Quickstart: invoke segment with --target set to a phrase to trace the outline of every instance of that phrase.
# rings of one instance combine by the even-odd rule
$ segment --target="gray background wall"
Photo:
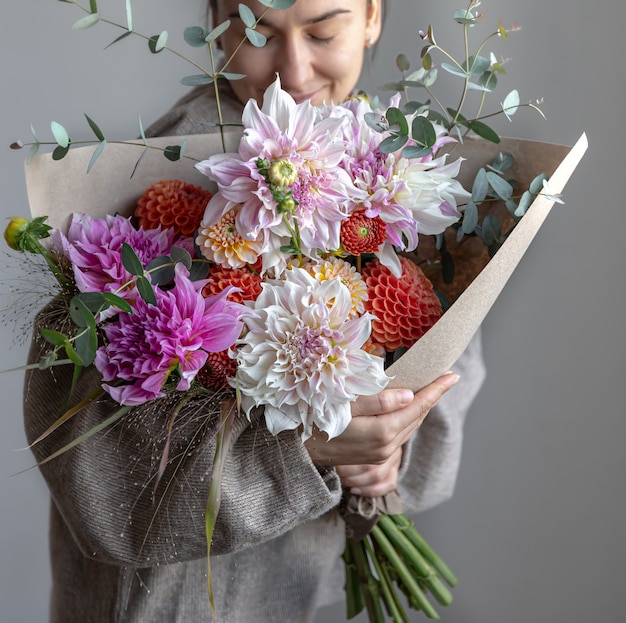
[[[437,546],[461,578],[453,605],[441,613],[448,623],[528,623],[608,621],[623,620],[625,494],[624,489],[626,421],[622,397],[625,342],[622,324],[624,207],[621,189],[625,132],[623,120],[626,5],[603,0],[574,6],[567,0],[484,1],[487,24],[519,22],[523,30],[489,48],[498,55],[512,57],[498,99],[515,86],[526,100],[544,96],[547,122],[525,111],[498,128],[508,135],[572,144],[586,130],[591,148],[566,190],[564,206],[556,206],[485,322],[483,334],[489,377],[467,421],[465,450],[455,498],[418,518],[418,527]],[[30,123],[46,138],[51,119],[66,125],[74,139],[90,136],[81,113],[92,115],[106,132],[122,138],[135,135],[137,113],[148,123],[185,91],[176,81],[188,68],[173,57],[149,55],[135,39],[103,52],[113,33],[105,27],[86,32],[72,32],[69,27],[79,14],[70,5],[40,1],[7,4],[0,23],[0,81],[2,92],[0,131],[1,216],[27,215],[21,153],[10,152],[6,146],[16,138],[28,139]],[[10,623],[45,622],[49,584],[47,556],[47,493],[36,471],[13,475],[32,464],[21,427],[21,373],[0,373],[3,406],[0,442],[0,621]],[[396,52],[418,53],[416,31],[434,23],[439,41],[459,42],[457,28],[450,19],[453,9],[466,6],[459,0],[391,0],[385,38],[362,85],[369,90],[389,79]],[[153,34],[167,27],[179,50],[183,28],[202,19],[202,0],[134,0],[136,28]],[[0,370],[23,363],[26,348],[14,333],[15,324],[2,315]],[[343,621],[343,606],[321,611],[318,621]],[[123,1],[101,2],[104,7],[123,18]],[[11,284],[9,261],[4,261],[2,283]],[[1,307],[16,305],[5,292]]]

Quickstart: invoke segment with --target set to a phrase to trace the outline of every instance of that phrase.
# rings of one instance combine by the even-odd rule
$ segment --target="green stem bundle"
[[[429,593],[439,605],[446,606],[452,602],[452,596],[448,588],[456,585],[457,579],[445,563],[416,530],[412,521],[404,514],[389,515],[382,514],[368,536],[361,540],[348,537],[344,557],[346,576],[347,618],[351,619],[367,608],[370,623],[385,623],[387,615],[393,623],[408,623],[408,618],[402,604],[400,593],[404,597],[410,608],[422,611],[427,618],[439,619],[438,613],[427,597]]]

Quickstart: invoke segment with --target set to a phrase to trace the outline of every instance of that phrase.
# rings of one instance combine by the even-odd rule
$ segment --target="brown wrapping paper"
[[[214,190],[213,183],[194,169],[192,159],[200,160],[223,150],[219,134],[149,139],[150,146],[180,145],[187,140],[184,160],[177,162],[167,161],[159,150],[149,149],[132,178],[131,173],[144,148],[140,141],[136,146],[108,144],[89,173],[87,171],[95,149],[90,147],[72,149],[62,161],[54,161],[49,154],[36,156],[25,168],[28,197],[33,217],[47,215],[49,225],[65,229],[73,212],[86,212],[99,218],[108,213],[130,214],[144,189],[162,179],[180,179]],[[406,353],[387,370],[392,377],[390,387],[407,387],[417,391],[449,369],[462,353],[495,301],[546,218],[554,202],[540,194],[499,250],[436,324]],[[587,149],[587,140],[584,133],[572,148],[543,142],[505,138],[498,145],[474,138],[466,138],[464,144],[455,147],[453,157],[463,156],[466,160],[463,164],[459,178],[466,188],[470,188],[476,171],[490,162],[502,151],[512,153],[515,165],[506,175],[515,178],[523,190],[534,177],[542,172],[549,176],[550,194],[560,194]],[[226,143],[227,149],[235,151],[241,131],[228,131]]]

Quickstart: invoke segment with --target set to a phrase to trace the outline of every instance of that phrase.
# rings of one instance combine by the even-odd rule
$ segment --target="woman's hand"
[[[438,402],[442,395],[458,382],[460,376],[448,372],[414,395],[409,389],[392,389],[384,390],[375,396],[361,396],[352,404],[352,419],[344,433],[328,441],[326,434],[314,428],[312,437],[306,441],[305,445],[315,464],[336,466],[341,465],[382,466],[393,458],[398,466],[402,447],[419,427],[430,410]],[[389,471],[382,469],[380,473],[386,472],[384,479],[388,477]]]
[[[379,465],[340,465],[335,468],[340,479],[343,487],[348,488],[352,494],[368,497],[381,497],[397,489],[398,475],[402,459],[403,452],[402,448],[398,448],[387,461]]]

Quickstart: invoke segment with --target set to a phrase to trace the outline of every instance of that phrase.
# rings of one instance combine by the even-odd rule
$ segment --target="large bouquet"
[[[462,352],[529,243],[584,150],[584,139],[549,180],[548,176],[569,150],[552,146],[530,154],[515,140],[503,151],[500,138],[477,117],[468,120],[459,110],[436,113],[429,104],[392,97],[387,106],[361,95],[339,105],[297,104],[281,87],[278,77],[266,92],[262,107],[250,100],[242,116],[243,133],[221,131],[221,152],[210,137],[188,137],[176,147],[171,140],[133,143],[144,149],[131,181],[112,198],[91,188],[84,213],[65,214],[54,206],[56,221],[50,222],[50,196],[63,204],[51,165],[67,156],[67,168],[87,166],[91,180],[107,180],[132,167],[118,155],[95,166],[98,159],[112,150],[96,123],[88,120],[99,142],[95,152],[74,149],[63,127],[53,124],[56,147],[53,156],[34,156],[41,143],[36,139],[27,170],[33,220],[13,219],[4,235],[12,248],[41,254],[57,280],[62,316],[39,330],[50,346],[39,366],[73,365],[77,371],[94,365],[102,383],[79,405],[71,405],[42,438],[106,392],[119,407],[104,424],[112,424],[138,405],[167,399],[172,421],[191,400],[215,405],[219,435],[206,513],[208,544],[219,508],[220,478],[234,417],[262,408],[269,431],[299,430],[303,442],[313,434],[339,436],[350,422],[350,404],[360,395],[374,394],[392,384],[417,390],[448,369]],[[379,597],[394,620],[407,620],[393,584],[406,594],[410,606],[438,616],[424,593],[429,590],[441,605],[452,599],[442,580],[453,586],[457,580],[390,500],[370,502],[363,529],[363,501],[346,498],[343,510],[350,531],[345,556],[349,616],[367,606],[371,620],[383,620]],[[483,93],[491,91],[500,65],[477,56],[457,65],[456,73]],[[430,90],[436,76],[429,53],[437,47],[430,29],[421,68],[392,87],[400,92],[416,86]],[[164,165],[142,161],[149,146],[163,151],[169,160],[192,159],[194,171],[177,169],[176,179],[163,179]],[[465,28],[477,20],[474,1],[456,17]],[[509,116],[521,106],[515,91],[501,105]],[[188,38],[211,44],[219,33],[192,31]],[[83,26],[100,20],[95,1]],[[462,242],[479,240],[480,247],[466,256]],[[459,176],[469,157],[471,165],[462,185]],[[163,449],[160,472],[168,461],[168,440]],[[151,38],[153,52],[165,45],[160,38]],[[398,67],[406,73],[409,63],[401,57]],[[120,153],[133,149],[132,144],[116,146]],[[483,138],[472,140],[464,135],[471,130]],[[198,187],[199,174],[212,182]],[[255,40],[254,23],[250,23],[248,37]],[[46,460],[69,450],[79,439]],[[70,190],[75,205],[79,188]]]

